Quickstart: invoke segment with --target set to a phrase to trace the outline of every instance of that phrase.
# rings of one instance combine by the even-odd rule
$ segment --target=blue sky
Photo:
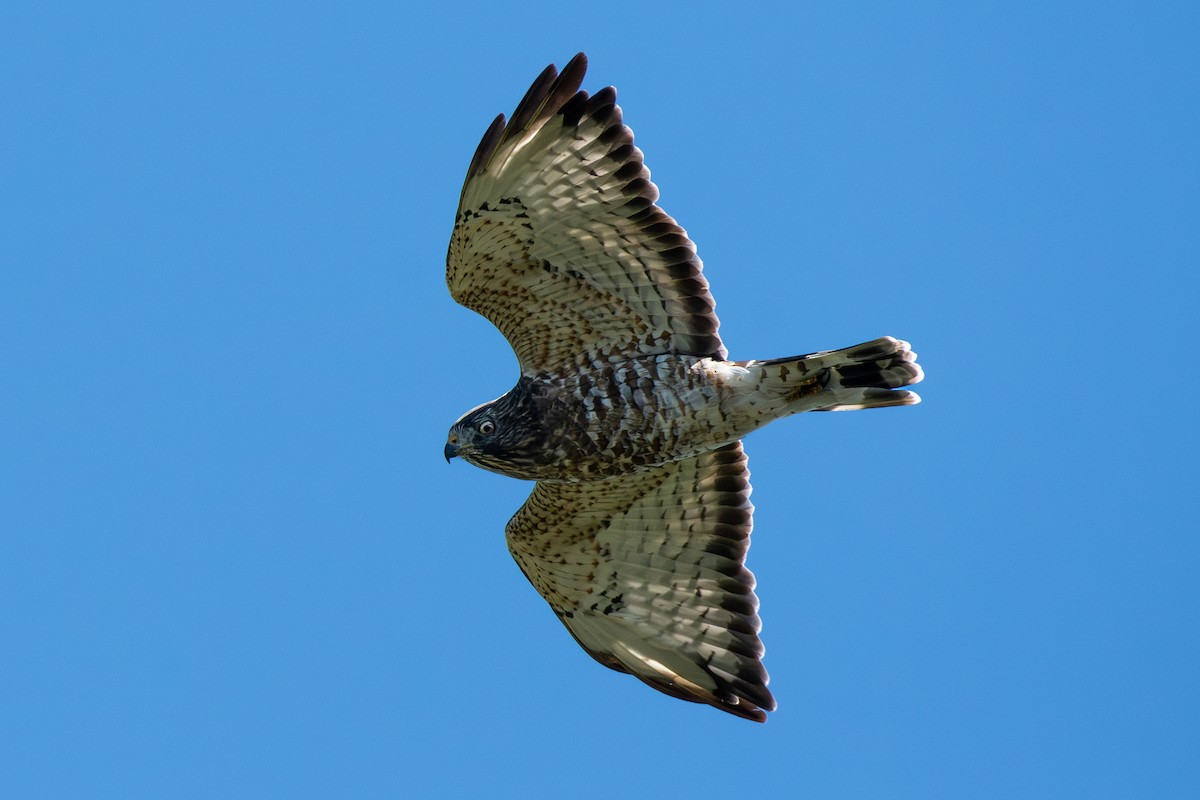
[[[1198,14],[1186,3],[785,4],[738,11],[695,3],[572,9],[566,4],[122,4],[119,8],[14,2],[0,10],[0,529],[0,793],[7,797],[660,797],[727,795],[836,798],[1195,797],[1200,718],[1200,600],[1193,333],[1200,252]],[[593,662],[571,640],[507,556],[501,529],[530,486],[441,459],[446,430],[462,411],[511,387],[517,365],[501,336],[445,292],[444,253],[462,178],[477,141],[496,112],[510,112],[538,71],[581,50],[590,54],[589,90],[612,83],[662,193],[661,203],[698,242],[733,358],[778,357],[893,335],[911,340],[927,373],[920,407],[786,419],[747,439],[758,511],[750,565],[758,576],[769,671],[780,708],[763,727],[662,696]]]

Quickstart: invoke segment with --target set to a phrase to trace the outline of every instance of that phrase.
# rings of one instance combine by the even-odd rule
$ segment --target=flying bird
[[[795,413],[913,405],[920,397],[905,388],[924,377],[907,342],[888,337],[840,350],[766,360],[731,361],[719,333],[714,303],[695,247],[679,224],[656,204],[659,196],[610,86],[592,95],[580,90],[588,62],[580,52],[559,72],[552,64],[539,75],[508,121],[500,114],[486,131],[467,170],[447,256],[447,284],[454,300],[492,321],[518,356],[520,375],[513,390],[464,414],[450,428],[444,454],[501,474],[536,481],[531,495],[506,525],[507,547],[525,575],[580,645],[601,664],[633,675],[662,692],[760,722],[776,707],[765,673],[754,576],[744,565],[752,526],[749,473],[741,438],[767,423]]]

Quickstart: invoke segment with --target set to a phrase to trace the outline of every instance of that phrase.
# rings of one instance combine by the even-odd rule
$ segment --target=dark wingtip
[[[566,77],[564,81],[574,83],[577,85],[582,82],[588,66],[588,60],[586,54],[580,50],[563,68],[562,75]]]
[[[580,89],[588,64],[586,55],[581,51],[568,62],[560,73],[554,64],[550,64],[539,74],[509,118],[502,114],[496,117],[480,141],[467,172],[467,182],[480,173],[496,151],[507,139],[557,112]]]
[[[472,176],[478,173],[494,151],[502,136],[506,123],[506,116],[502,112],[493,121],[485,133],[478,146],[468,169],[468,176]]]

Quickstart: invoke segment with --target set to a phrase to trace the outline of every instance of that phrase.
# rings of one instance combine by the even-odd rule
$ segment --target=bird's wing
[[[600,481],[565,484],[539,482],[528,500],[507,525],[508,547],[522,570],[585,650],[606,666],[632,674],[660,691],[760,722],[775,705],[761,659],[763,653],[753,575],[744,565],[752,524],[749,473],[740,441],[714,451],[638,474]]]
[[[553,368],[587,353],[655,354],[668,352],[725,358],[713,302],[695,247],[683,229],[655,204],[659,194],[617,106],[615,89],[608,87],[591,97],[580,89],[587,60],[581,52],[560,73],[551,65],[538,77],[507,123],[501,114],[485,134],[470,165],[462,193],[447,257],[447,283],[454,299],[491,320],[510,342],[526,375]]]

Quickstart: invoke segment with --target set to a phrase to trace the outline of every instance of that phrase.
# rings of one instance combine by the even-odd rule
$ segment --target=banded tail
[[[901,388],[920,382],[924,374],[907,342],[889,337],[882,338],[843,349],[787,358],[750,362],[745,366],[759,372],[760,388],[767,392],[783,392],[787,398],[788,414],[809,411],[838,411],[918,404],[921,398],[915,393]]]

